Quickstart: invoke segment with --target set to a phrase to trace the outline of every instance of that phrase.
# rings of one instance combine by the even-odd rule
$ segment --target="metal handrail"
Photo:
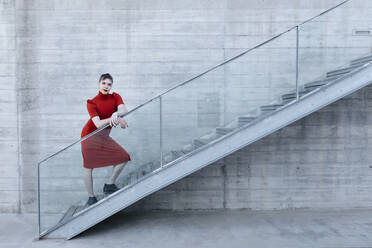
[[[344,0],[344,1],[328,9],[313,17],[308,19],[303,22],[292,27],[279,34],[274,36],[263,42],[231,58],[226,60],[195,76],[172,87],[168,89],[156,96],[135,107],[126,113],[121,115],[120,117],[123,117],[129,114],[146,105],[169,92],[174,90],[193,81],[210,72],[248,53],[253,50],[257,49],[266,44],[270,42],[295,29],[298,31],[299,27],[327,13],[353,0]],[[41,160],[38,164],[38,167],[42,163],[69,148],[77,143],[81,142],[104,129],[110,125],[106,123],[106,125],[100,128],[67,146]],[[297,71],[296,76],[298,77],[298,73]],[[297,83],[298,78],[296,80]],[[297,63],[298,66],[298,60]],[[297,70],[298,71],[298,67]]]

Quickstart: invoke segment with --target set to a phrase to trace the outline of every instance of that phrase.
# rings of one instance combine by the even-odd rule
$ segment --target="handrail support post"
[[[296,28],[296,101],[299,101],[299,87],[298,83],[299,79],[299,25],[297,25]]]
[[[163,131],[162,114],[162,97],[160,94],[159,98],[159,102],[160,108],[159,112],[160,118],[160,167],[163,167]]]

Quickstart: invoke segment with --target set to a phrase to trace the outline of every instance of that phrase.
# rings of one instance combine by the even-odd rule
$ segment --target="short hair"
[[[108,73],[104,73],[106,74],[102,74],[99,79],[99,83],[101,80],[107,79],[110,79],[113,83],[113,77]]]

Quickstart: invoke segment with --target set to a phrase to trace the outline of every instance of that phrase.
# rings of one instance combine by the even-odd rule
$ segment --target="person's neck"
[[[104,97],[106,97],[110,94],[108,93],[102,93],[100,90],[98,94],[100,97],[106,98]]]

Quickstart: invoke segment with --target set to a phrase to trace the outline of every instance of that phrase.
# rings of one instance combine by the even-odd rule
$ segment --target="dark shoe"
[[[89,197],[87,202],[86,205],[89,206],[95,204],[97,201],[96,197]]]
[[[120,189],[114,184],[104,184],[103,191],[106,194],[111,194]]]

